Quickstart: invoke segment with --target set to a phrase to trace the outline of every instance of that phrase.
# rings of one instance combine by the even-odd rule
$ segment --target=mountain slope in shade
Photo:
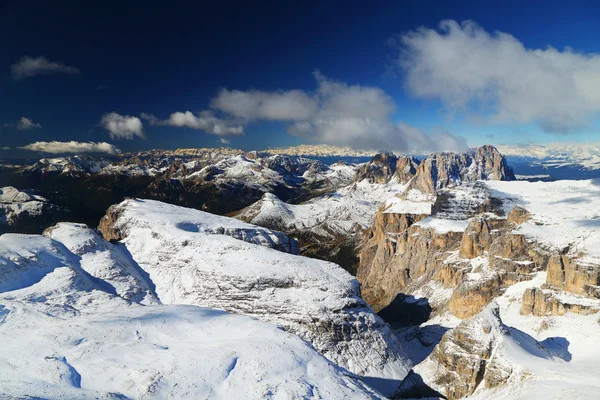
[[[272,325],[246,317],[194,306],[140,305],[106,291],[110,283],[89,274],[80,266],[81,256],[72,253],[60,242],[36,235],[7,235],[0,236],[0,387],[0,398],[90,399],[167,398],[196,399],[203,398],[220,399],[243,398],[260,399],[271,396],[276,398],[373,399],[382,397],[345,371],[329,362],[301,339]],[[106,264],[103,255],[91,253],[85,263]]]
[[[68,215],[66,211],[52,204],[45,198],[27,191],[21,191],[13,187],[4,187],[0,189],[0,234],[6,232],[20,232],[27,233],[41,231],[44,227],[53,223],[57,220]]]
[[[393,381],[404,377],[408,369],[402,348],[387,326],[360,297],[358,282],[348,273],[335,264],[298,256],[275,250],[285,241],[281,234],[233,219],[148,200],[128,200],[110,209],[101,223],[101,230],[108,239],[120,239],[138,265],[149,274],[160,300],[165,304],[190,304],[212,307],[253,316],[280,325],[312,344],[317,350],[337,364],[359,375],[383,378]]]

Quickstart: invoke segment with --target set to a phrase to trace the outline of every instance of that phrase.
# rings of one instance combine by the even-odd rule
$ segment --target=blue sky
[[[233,2],[169,2],[157,7],[144,2],[98,2],[62,1],[0,1],[0,147],[11,147],[0,155],[20,154],[13,149],[40,141],[106,142],[124,151],[155,148],[212,147],[227,142],[232,147],[255,149],[321,142],[358,147],[384,148],[402,142],[398,149],[442,143],[451,147],[466,144],[568,141],[597,141],[599,101],[580,87],[593,86],[600,67],[593,55],[600,52],[600,5],[593,1],[573,2],[412,1],[367,3],[358,1],[237,3]],[[444,59],[434,59],[436,46],[418,27],[439,33],[468,58],[479,50],[478,40],[487,34],[491,38],[474,60],[465,60],[473,71],[455,75]],[[302,101],[314,100],[317,105],[305,115],[280,115],[247,102],[265,101],[276,106],[280,99],[268,97],[278,93],[294,107],[298,93],[288,93],[293,89],[301,91]],[[484,71],[495,67],[487,63],[504,44],[495,31],[511,34],[517,42],[504,69],[517,68],[515,74]],[[562,57],[565,46],[573,48],[567,59],[577,58],[575,66],[538,79]],[[411,32],[422,36],[409,50],[411,67],[400,66],[407,45],[399,40]],[[561,53],[553,60],[536,62],[530,49],[546,49],[550,45]],[[360,103],[367,100],[376,110],[359,110],[339,106],[348,95]],[[474,20],[481,29],[462,41],[461,35],[470,29],[460,22]],[[244,96],[244,109],[228,107],[236,89]],[[454,87],[453,82],[470,77],[478,84],[466,90]],[[455,20],[460,25],[450,33],[439,28],[442,20]],[[31,57],[28,75],[13,67],[26,57]],[[306,132],[289,135],[291,125],[306,126]],[[115,112],[112,131],[103,115]],[[396,128],[398,122],[420,131],[416,140],[408,127]],[[173,118],[172,114],[190,111],[193,117]],[[128,117],[140,119],[141,126],[131,125]],[[582,76],[573,87],[573,70]],[[323,75],[320,81],[314,77],[315,69]],[[387,112],[377,111],[393,103]],[[323,94],[325,86],[334,91]]]

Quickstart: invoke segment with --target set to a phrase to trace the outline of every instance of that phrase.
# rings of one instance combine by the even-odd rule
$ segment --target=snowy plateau
[[[594,399],[600,391],[600,222],[600,183],[594,179],[545,181],[517,176],[497,149],[487,145],[463,154],[439,153],[420,158],[380,154],[365,163],[337,162],[331,164],[274,151],[270,153],[192,149],[167,152],[155,151],[123,155],[117,162],[81,157],[44,159],[32,165],[12,169],[0,192],[3,231],[0,246],[0,398],[89,399],[264,399],[470,398],[479,399]]]

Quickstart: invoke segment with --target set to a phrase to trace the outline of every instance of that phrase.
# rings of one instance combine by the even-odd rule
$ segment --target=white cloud
[[[316,91],[312,94],[297,90],[269,92],[251,90],[247,92],[222,90],[213,101],[212,106],[223,112],[246,121],[259,120],[287,121],[292,124],[286,128],[289,134],[308,138],[321,143],[367,150],[419,151],[454,150],[463,150],[467,148],[465,140],[445,133],[432,137],[417,129],[404,124],[394,124],[392,117],[397,108],[394,100],[380,88],[367,86],[351,85],[329,79],[317,71],[314,75],[317,83]]]
[[[21,149],[54,154],[75,153],[73,154],[82,153],[105,153],[115,155],[122,152],[113,145],[105,142],[101,142],[97,143],[93,142],[78,142],[74,141],[66,142],[53,141],[49,142],[36,142],[19,148]]]
[[[317,111],[318,107],[316,99],[312,98],[303,91],[299,90],[294,90],[273,92],[255,91],[257,90],[243,91],[236,90],[230,91],[223,88],[211,103],[211,107],[231,115],[235,117],[247,120],[261,120],[259,119],[284,121],[291,120],[301,120],[309,118]]]
[[[114,112],[103,115],[100,124],[108,131],[112,139],[124,139],[131,140],[136,137],[144,138],[143,125],[139,118],[131,116],[123,116]]]
[[[231,144],[231,141],[228,140],[224,138],[222,138],[218,141],[222,144],[228,145]]]
[[[11,66],[11,71],[13,79],[18,80],[26,79],[38,75],[43,75],[52,73],[75,74],[79,74],[80,72],[77,68],[63,64],[62,62],[53,62],[44,57],[38,57],[34,58],[29,56],[25,56]]]
[[[22,130],[28,130],[30,129],[41,128],[41,126],[39,123],[35,123],[30,119],[25,117],[21,117],[17,124],[17,129]]]
[[[212,111],[203,111],[196,115],[189,111],[172,113],[167,120],[161,120],[151,114],[142,114],[141,118],[148,120],[151,125],[164,125],[176,127],[185,127],[197,130],[201,130],[207,133],[221,136],[234,135],[244,135],[243,125],[231,120],[224,120],[216,117]]]
[[[4,146],[0,148],[2,150],[11,150],[11,147],[5,146]]]
[[[554,132],[570,131],[587,125],[600,110],[600,55],[579,53],[567,48],[561,51],[550,47],[543,49],[528,49],[517,39],[509,34],[500,32],[489,33],[472,21],[458,22],[449,20],[441,22],[438,30],[423,28],[400,36],[401,50],[398,62],[405,73],[406,87],[418,97],[440,99],[450,112],[463,111],[469,114],[479,113],[489,116],[489,122],[514,123],[537,122],[544,130]]]

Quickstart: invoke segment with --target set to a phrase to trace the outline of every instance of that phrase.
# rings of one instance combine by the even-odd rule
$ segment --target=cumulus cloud
[[[315,92],[311,94],[297,90],[268,92],[251,90],[246,92],[222,90],[212,102],[212,107],[245,121],[261,120],[286,121],[290,123],[286,130],[290,135],[306,137],[317,142],[368,150],[421,151],[454,150],[459,151],[467,148],[465,139],[445,133],[432,136],[405,124],[394,124],[392,117],[397,108],[393,99],[380,88],[368,86],[353,85],[329,79],[317,71],[314,74],[317,86]]]
[[[123,116],[114,112],[104,114],[99,123],[109,132],[111,139],[124,139],[131,140],[136,137],[144,138],[143,127],[141,120],[137,117],[129,116],[130,115]]]
[[[226,120],[216,117],[212,111],[203,111],[196,115],[189,111],[172,113],[167,120],[161,120],[151,114],[142,113],[141,117],[146,120],[152,125],[164,125],[176,127],[185,127],[206,132],[207,133],[221,136],[234,135],[244,135],[244,129],[242,125],[231,120]]]
[[[94,143],[96,142],[79,142],[75,141],[65,142],[54,141],[48,142],[40,141],[18,148],[25,150],[35,151],[39,152],[55,154],[62,154],[71,153],[75,154],[80,153],[104,153],[113,155],[122,152],[112,144],[104,142]]]
[[[77,68],[63,64],[65,63],[51,61],[44,57],[35,57],[25,56],[11,66],[11,73],[14,80],[21,80],[38,75],[44,75],[53,73],[74,74],[79,74],[80,72]]]
[[[257,90],[243,91],[222,89],[213,100],[211,104],[212,108],[226,113],[233,116],[247,120],[258,120],[262,119],[279,121],[296,120],[301,120],[309,118],[316,112],[318,108],[317,101],[301,90],[294,90],[273,92],[255,91]]]
[[[31,119],[25,117],[21,117],[17,124],[17,129],[22,130],[27,130],[32,129],[41,128],[41,124],[33,122]]]
[[[473,109],[489,117],[490,122],[524,123],[536,122],[545,130],[551,132],[566,132],[586,126],[594,115],[600,111],[600,55],[579,53],[567,48],[561,51],[551,47],[543,49],[530,49],[510,34],[499,32],[489,33],[472,21],[459,22],[448,20],[441,22],[437,30],[423,28],[400,36],[401,49],[398,64],[405,71],[406,87],[418,97],[439,99],[450,112],[461,111],[471,114]]]
[[[224,138],[221,138],[219,141],[221,144],[228,145],[232,142]]]

